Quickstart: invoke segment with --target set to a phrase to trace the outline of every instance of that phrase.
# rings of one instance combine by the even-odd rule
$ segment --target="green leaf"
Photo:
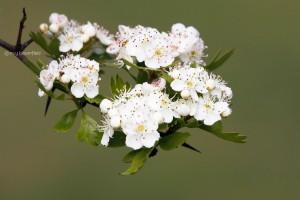
[[[211,126],[207,126],[203,124],[199,127],[202,129],[210,133],[211,133],[216,136],[225,140],[230,141],[237,143],[246,143],[247,136],[243,135],[241,135],[237,132],[222,132],[222,123],[223,122],[219,121],[217,122]]]
[[[29,34],[31,38],[32,38],[35,43],[36,43],[43,49],[48,53],[50,53],[49,46],[48,48],[47,42],[41,33],[37,32],[39,33],[30,32],[32,33]]]
[[[223,55],[219,58],[218,58],[220,54],[221,51],[219,50],[216,55],[215,57],[210,64],[206,66],[206,69],[210,70],[211,71],[212,71],[218,68],[222,65],[233,55],[234,51],[234,49],[233,49],[229,51]]]
[[[56,37],[52,39],[48,47],[49,51],[49,54],[50,52],[52,58],[54,58],[58,59],[60,55],[61,54],[59,50],[60,42],[57,37]]]
[[[141,149],[137,149],[139,150],[135,150],[131,151],[123,157],[122,161],[126,163],[131,163],[132,162],[134,157]]]
[[[148,75],[147,71],[142,70],[138,70],[138,72],[136,80],[137,83],[141,83],[140,84],[148,81]]]
[[[83,97],[90,103],[93,103],[100,104],[102,100],[106,98],[105,96],[99,94],[98,96],[97,94],[97,96],[93,98],[89,98],[86,96]]]
[[[65,100],[65,94],[61,94],[58,96],[54,95],[54,94],[50,89],[49,91],[45,89],[43,85],[41,84],[39,80],[35,81],[35,82],[40,89],[46,94],[50,97],[57,100]],[[54,86],[54,88],[52,90],[56,88]]]
[[[182,145],[190,135],[190,133],[184,132],[176,132],[174,133],[173,133],[160,139],[158,145],[164,150],[171,150],[176,148]]]
[[[67,113],[64,115],[63,116],[57,123],[54,127],[54,130],[57,132],[62,133],[66,132],[70,129],[71,129],[75,121],[77,115],[78,109]]]
[[[144,165],[148,158],[154,147],[150,148],[143,148],[137,152],[135,153],[131,153],[135,155],[126,156],[128,155],[128,153],[125,157],[127,158],[122,160],[132,160],[130,167],[125,171],[120,175],[130,175],[135,173]]]
[[[125,59],[123,59],[121,60],[125,63],[124,64],[129,66],[133,68],[144,70],[155,71],[162,71],[159,69],[154,69],[146,67],[141,67],[134,64],[130,62]]]
[[[39,76],[41,69],[41,67],[34,65],[31,61],[27,60],[23,60],[25,61],[22,61],[30,70],[38,76]]]
[[[119,131],[115,131],[112,138],[109,141],[108,147],[120,147],[125,146],[126,135],[123,132]]]
[[[118,94],[116,83],[113,77],[111,77],[110,86],[111,93],[114,94],[112,95]]]
[[[101,139],[103,134],[98,131],[98,125],[96,121],[89,116],[84,112],[82,114],[81,123],[80,127],[76,135],[79,141],[85,141],[92,145],[96,146],[99,145]]]

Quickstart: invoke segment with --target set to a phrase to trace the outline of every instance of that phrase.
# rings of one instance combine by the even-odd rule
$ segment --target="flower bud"
[[[46,23],[42,23],[42,25],[41,23],[39,27],[40,29],[43,33],[47,33],[46,32],[48,29],[48,25]]]
[[[107,99],[103,99],[101,103],[100,104],[100,109],[102,113],[108,113],[108,112],[112,107],[112,102],[111,101]]]
[[[82,34],[80,37],[80,39],[83,40],[81,41],[85,43],[89,41],[89,36],[86,34]]]
[[[61,76],[61,79],[60,79],[62,83],[69,83],[70,81],[70,77],[67,75],[65,74]]]
[[[110,125],[114,128],[119,128],[121,124],[121,118],[119,116],[115,116],[113,117],[112,117],[110,121]]]
[[[53,33],[57,33],[59,29],[59,26],[56,24],[51,24],[49,28],[49,30]]]
[[[215,81],[212,79],[210,79],[206,81],[206,85],[207,89],[212,90],[216,87]]]
[[[181,93],[181,97],[184,99],[188,99],[191,95],[189,90],[182,90]]]
[[[224,110],[221,114],[222,117],[228,117],[232,112],[232,110],[230,108],[226,108],[226,110]]]
[[[225,87],[224,90],[225,95],[230,98],[232,98],[233,94],[231,88],[227,87]]]
[[[180,74],[178,70],[176,69],[175,69],[171,71],[170,75],[173,79],[177,79],[178,78]]]

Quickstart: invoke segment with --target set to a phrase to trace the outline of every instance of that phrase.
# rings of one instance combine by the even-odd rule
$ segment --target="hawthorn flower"
[[[170,37],[170,45],[172,48],[173,54],[176,56],[187,52],[199,39],[199,33],[194,27],[190,26],[191,27],[186,27],[182,24],[180,23],[178,23],[173,25],[171,30]]]
[[[127,121],[123,122],[122,127],[122,129],[127,136],[126,137],[126,145],[134,149],[139,149],[145,146],[146,148],[150,148],[154,146],[155,142],[159,140],[160,136],[159,132],[157,131],[158,127],[158,123],[149,119],[149,114],[144,112],[140,112],[133,118]]]
[[[63,31],[59,36],[58,39],[60,40],[60,44],[59,49],[61,52],[67,52],[71,50],[74,51],[79,51],[83,46],[83,40],[80,26],[77,22],[73,21],[69,21],[71,22],[68,22]]]
[[[54,60],[55,61],[51,61],[47,67],[40,72],[40,76],[39,79],[41,83],[44,87],[45,89],[49,91],[50,90],[53,88],[53,85],[56,78],[58,78],[59,74],[59,67],[58,62]],[[43,94],[41,91],[40,94]]]
[[[197,104],[196,112],[194,115],[195,119],[202,121],[203,119],[203,123],[210,126],[214,124],[216,122],[221,120],[221,116],[224,111],[224,115],[227,116],[231,113],[231,109],[229,112],[229,105],[227,102],[223,101],[216,101],[212,96],[208,95],[204,95],[203,98],[199,98],[199,100]]]
[[[54,24],[55,24],[60,28],[62,28],[67,24],[68,20],[67,16],[63,14],[53,13],[52,13],[49,18],[49,21],[51,25]]]
[[[103,121],[102,122],[102,126],[99,127],[99,131],[103,132],[103,135],[101,140],[101,144],[105,146],[108,146],[110,138],[112,138],[114,133],[114,129],[113,128],[110,124],[110,122],[109,118],[105,117]]]
[[[96,36],[100,41],[103,44],[108,46],[109,45],[113,44],[115,41],[114,35],[109,33],[110,32],[103,27],[98,25],[99,24],[94,23],[94,25],[96,32]]]
[[[184,62],[189,62],[193,63],[194,62],[199,65],[205,65],[204,60],[203,62],[203,57],[205,57],[204,53],[203,52],[206,47],[204,44],[203,40],[200,37],[199,40],[190,48],[180,55],[180,60]]]
[[[182,98],[186,99],[190,97],[195,101],[198,101],[198,93],[204,94],[208,92],[205,85],[204,79],[205,73],[206,73],[202,67],[192,68],[187,64],[182,65],[184,66],[179,66],[179,68],[172,68],[169,75],[175,79],[171,82],[171,87],[174,91],[181,92],[181,94]],[[176,70],[175,73],[171,71]]]
[[[175,57],[172,55],[171,50],[168,39],[169,39],[167,34],[163,33],[161,34],[157,34],[153,39],[153,40],[146,45],[145,50],[146,54],[145,65],[150,68],[155,69],[162,67],[165,67],[169,65],[174,61]]]
[[[99,80],[98,76],[99,76],[97,71],[92,71],[88,69],[79,69],[76,75],[76,79],[72,86],[71,87],[71,91],[73,95],[77,98],[81,98],[82,97],[86,94],[87,97],[89,98],[93,98],[97,96],[99,92],[98,86],[97,83]]]

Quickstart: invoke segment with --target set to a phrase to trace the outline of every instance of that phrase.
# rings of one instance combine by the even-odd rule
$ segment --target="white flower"
[[[191,68],[188,64],[184,64],[184,66],[177,69],[176,68],[172,69],[171,68],[170,75],[177,78],[171,82],[171,86],[174,91],[182,92],[181,93],[182,97],[186,99],[190,96],[191,96],[194,101],[198,101],[198,96],[197,92],[203,94],[207,93],[208,92],[205,85],[204,79],[205,75],[205,70],[201,67],[195,68]],[[172,70],[176,70],[175,75],[176,73],[176,77],[172,71]]]
[[[172,105],[172,106],[177,113],[181,116],[183,117],[191,115],[192,117],[195,114],[196,110],[196,103],[190,98],[188,99],[179,99],[175,102]]]
[[[148,119],[150,119],[150,115],[144,112],[139,112],[133,119],[123,122],[122,123],[122,129],[127,136],[126,137],[126,145],[134,149],[139,149],[143,147],[150,148],[154,146],[155,142],[159,140],[160,136],[158,130],[157,132],[158,127],[158,123],[154,121]]]
[[[199,39],[199,33],[194,27],[190,27],[192,26],[186,28],[183,24],[179,23],[172,25],[172,30],[170,34],[170,45],[172,49],[173,54],[176,56],[181,55],[179,54],[186,53]]]
[[[195,119],[203,121],[204,124],[207,125],[211,126],[212,125],[216,122],[220,120],[221,120],[221,115],[224,111],[228,112],[229,103],[222,101],[216,102],[214,98],[213,98],[209,95],[204,95],[203,98],[199,98],[197,105],[196,113],[194,115]]]
[[[110,45],[114,43],[115,41],[114,35],[113,34],[109,34],[109,31],[105,29],[104,28],[104,27],[97,25],[99,24],[94,23],[94,26],[96,30],[96,36],[100,41],[102,44],[106,45]]]
[[[44,87],[45,89],[49,91],[50,90],[53,88],[53,84],[55,80],[59,75],[59,66],[57,62],[58,61],[51,61],[47,67],[40,72],[40,76],[39,79],[41,83]],[[42,95],[41,91],[39,94]]]
[[[174,60],[175,59],[171,52],[171,48],[168,42],[168,35],[164,33],[160,34],[157,34],[145,47],[146,57],[145,61],[145,65],[150,68],[154,69],[162,67],[165,67],[171,64]]]
[[[132,36],[126,45],[126,50],[130,56],[135,56],[138,62],[142,62],[145,61],[146,57],[145,47],[148,43],[152,41],[154,36],[160,33],[156,30],[156,29],[148,27],[138,26],[133,29],[133,31]]]
[[[90,38],[96,35],[96,31],[93,25],[89,22],[88,23],[81,26],[81,30],[82,34],[86,35]]]
[[[180,57],[181,61],[186,62],[195,62],[197,64],[201,65],[205,65],[205,62],[203,61],[203,57],[205,57],[204,53],[203,52],[206,47],[202,39],[199,39],[193,46],[180,55]]]
[[[99,106],[102,113],[108,113],[108,112],[112,107],[112,102],[111,101],[107,99],[103,99],[100,104]]]
[[[71,91],[73,95],[77,98],[80,98],[84,96],[85,93],[88,98],[93,98],[97,96],[99,92],[99,90],[97,84],[98,80],[99,80],[98,76],[99,76],[97,71],[92,71],[92,72],[88,69],[80,69],[82,70],[78,70],[78,72],[75,83],[71,86]]]
[[[67,24],[68,20],[68,19],[64,14],[52,13],[49,18],[50,25],[51,24],[57,24],[59,28],[61,28],[65,26]]]
[[[46,23],[42,23],[42,25],[41,23],[39,27],[42,32],[45,33],[48,31],[48,25]]]
[[[82,34],[81,33],[79,24],[78,24],[74,21],[70,21],[65,27],[63,31],[59,36],[58,39],[60,40],[60,44],[59,49],[61,52],[67,52],[71,50],[74,51],[79,51],[83,46]]]
[[[112,138],[114,133],[114,129],[113,128],[110,124],[110,119],[106,117],[105,117],[103,121],[102,122],[102,126],[99,127],[99,131],[104,133],[103,134],[101,141],[101,144],[105,146],[108,146],[110,138]]]

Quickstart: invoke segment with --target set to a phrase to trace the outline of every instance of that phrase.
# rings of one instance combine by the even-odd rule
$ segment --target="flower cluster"
[[[185,106],[185,114],[192,116],[196,119],[202,121],[206,125],[212,125],[217,121],[221,120],[221,117],[226,117],[231,114],[231,109],[229,108],[229,104],[232,97],[232,93],[231,88],[227,87],[225,82],[220,77],[213,74],[209,74],[203,67],[192,67],[186,63],[182,65],[180,64],[174,67],[170,68],[169,73],[173,80],[170,85],[173,90],[179,92],[182,99],[178,100]]]
[[[57,36],[60,41],[59,49],[61,52],[76,51],[81,50],[85,43],[89,41],[93,38],[97,38],[101,44],[106,45],[111,45],[114,40],[114,35],[111,34],[105,29],[97,23],[92,23],[88,22],[85,24],[81,24],[74,20],[69,20],[65,15],[56,13],[52,13],[49,18],[50,25],[44,23],[40,25],[40,30],[44,33],[48,34],[50,36]]]
[[[113,137],[114,130],[121,128],[126,135],[126,145],[134,149],[138,149],[144,146],[148,148],[152,147],[160,137],[158,130],[159,124],[172,122],[173,117],[181,117],[174,111],[172,102],[168,95],[162,91],[165,86],[165,79],[160,79],[160,80],[151,84],[145,83],[137,85],[129,91],[123,90],[120,95],[113,100],[104,99],[100,105],[100,109],[104,117],[103,125],[102,127],[104,134],[101,143],[107,147],[110,138]]]
[[[89,98],[93,98],[98,95],[99,91],[98,81],[100,80],[99,75],[99,69],[100,71],[99,63],[79,56],[68,55],[68,56],[62,58],[58,62],[54,60],[49,63],[49,65],[44,68],[40,73],[39,80],[46,90],[50,91],[53,87],[55,80],[58,80],[60,83],[65,84],[72,83],[71,89],[71,93],[77,98],[81,98],[85,95]],[[41,90],[39,90],[39,96],[43,96],[44,92]]]
[[[178,58],[184,62],[193,62],[204,65],[202,58],[204,57],[203,51],[205,48],[203,41],[200,37],[199,32],[193,27],[186,27],[182,24],[178,23],[173,25],[170,33],[160,32],[156,29],[139,25],[133,28],[122,25],[119,26],[119,31],[116,35],[116,40],[108,47],[106,51],[111,54],[116,54],[118,59],[125,59],[131,62],[137,61],[140,62],[144,62],[146,67],[154,69],[167,66],[173,63],[176,58]]]

